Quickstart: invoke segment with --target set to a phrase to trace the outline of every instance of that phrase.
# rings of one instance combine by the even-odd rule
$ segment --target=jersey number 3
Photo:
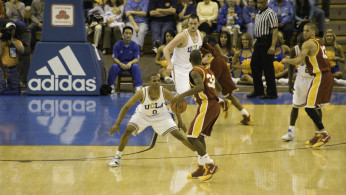
[[[207,85],[211,88],[215,88],[215,76],[210,74],[205,75],[207,76],[208,82],[207,80]]]

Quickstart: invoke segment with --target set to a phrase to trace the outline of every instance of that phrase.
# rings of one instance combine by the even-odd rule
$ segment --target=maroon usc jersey
[[[326,55],[326,52],[324,44],[319,40],[317,39],[310,39],[316,42],[318,46],[318,52],[313,56],[306,56],[305,59],[305,63],[308,71],[310,75],[313,75],[317,73],[325,72],[330,71],[330,65]]]
[[[226,61],[218,54],[216,50],[212,45],[208,43],[204,43],[202,46],[201,51],[202,54],[208,53],[210,52],[214,58],[211,62],[210,64],[210,68],[214,73],[216,80],[218,81],[222,88],[222,93],[225,97],[233,93],[237,88],[232,79],[231,74],[227,65]]]
[[[192,70],[190,71],[197,71],[201,76],[203,78],[204,90],[194,95],[195,98],[197,103],[200,104],[205,100],[214,100],[218,101],[218,98],[215,92],[215,85],[216,79],[215,81],[215,76],[211,69],[206,68],[203,66],[194,66]],[[190,74],[190,84],[192,88],[195,86],[194,82]]]

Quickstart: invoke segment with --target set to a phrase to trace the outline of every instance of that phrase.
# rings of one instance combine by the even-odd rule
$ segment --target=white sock
[[[117,154],[120,158],[122,156],[122,152],[118,151],[117,150],[116,156]]]
[[[203,162],[206,164],[210,164],[214,162],[213,161],[209,156],[207,153],[205,155],[201,157]]]
[[[233,78],[232,76],[232,82],[233,80],[234,84],[238,84],[236,83],[241,79],[239,78]]]
[[[342,85],[346,85],[346,80],[338,79],[334,79],[334,81],[338,84]]]
[[[324,133],[328,133],[324,130],[320,131],[316,131],[317,134]]]
[[[242,115],[244,115],[249,116],[249,113],[247,112],[245,108],[244,108],[240,111]]]
[[[277,83],[284,85],[282,84],[288,84],[288,79],[284,78],[280,78],[280,80],[279,78]]]
[[[294,130],[295,126],[289,126],[288,132],[290,132],[294,133]]]
[[[202,166],[206,165],[205,164],[205,163],[200,155],[198,155],[198,164]]]

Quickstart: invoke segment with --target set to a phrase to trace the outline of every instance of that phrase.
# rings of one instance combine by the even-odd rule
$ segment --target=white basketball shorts
[[[308,92],[314,77],[305,77],[298,74],[297,75],[294,85],[293,102],[293,107],[298,108],[303,107],[306,105],[307,97]]]
[[[135,112],[132,116],[128,123],[128,127],[130,125],[134,126],[137,130],[132,134],[135,136],[144,130],[147,126],[152,126],[153,130],[158,134],[164,136],[174,130],[177,130],[178,128],[171,115],[168,112],[164,112],[158,116],[150,117],[150,118],[138,112]]]
[[[173,72],[172,73],[173,80],[175,85],[175,88],[178,94],[181,94],[191,89],[189,81],[189,74],[191,70],[192,69],[182,69],[174,68]]]

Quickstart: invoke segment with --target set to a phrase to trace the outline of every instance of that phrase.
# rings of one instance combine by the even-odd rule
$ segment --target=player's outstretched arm
[[[119,114],[116,122],[113,126],[109,131],[110,136],[111,135],[115,135],[114,134],[117,130],[119,135],[120,133],[120,126],[121,122],[130,108],[138,101],[142,100],[143,98],[143,92],[144,91],[140,90],[136,92],[134,96],[130,98],[127,102],[122,108]]]
[[[307,56],[309,51],[315,46],[311,44],[315,44],[312,40],[308,40],[310,41],[307,41],[303,43],[301,51],[297,57],[291,59],[285,58],[282,60],[282,63],[287,63],[292,65],[301,64],[303,62],[304,62],[305,57]]]
[[[183,45],[185,42],[187,37],[185,32],[181,32],[173,38],[174,39],[164,47],[163,52],[165,59],[167,62],[167,68],[166,72],[170,74],[173,67],[171,61],[170,53],[172,53],[175,47],[177,47]]]

